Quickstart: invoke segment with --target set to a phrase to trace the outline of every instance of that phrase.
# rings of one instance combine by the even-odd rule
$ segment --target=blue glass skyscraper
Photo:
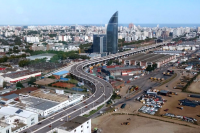
[[[118,12],[119,11],[115,12],[109,21],[108,25],[107,26],[107,52],[113,54],[114,54],[118,52]]]
[[[93,52],[100,53],[107,52],[106,41],[106,34],[94,34],[93,37]]]

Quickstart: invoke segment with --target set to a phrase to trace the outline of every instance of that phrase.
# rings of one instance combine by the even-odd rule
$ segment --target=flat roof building
[[[71,120],[66,122],[55,129],[56,132],[57,130],[57,133],[91,133],[91,119],[85,117],[79,116],[77,116],[77,117]]]
[[[122,59],[122,63],[125,65],[133,65],[144,66],[146,67],[150,65],[157,64],[158,69],[161,65],[162,65],[167,63],[176,58],[174,55],[170,55],[158,54],[148,54],[140,53],[142,54],[138,54],[131,56],[130,56],[126,58]]]
[[[181,51],[154,51],[154,54],[161,54],[170,55],[181,56],[185,54],[185,52]]]
[[[18,71],[5,74],[1,75],[0,77],[3,78],[4,81],[11,83],[15,83],[20,81],[25,80],[29,78],[34,77],[41,76],[41,72],[39,71],[24,70],[20,71]]]
[[[61,79],[59,78],[64,77],[69,74],[69,71],[63,70],[65,71],[61,71],[54,73],[53,72],[53,76],[57,79]]]
[[[46,117],[52,114],[61,110],[66,107],[68,107],[76,103],[80,102],[83,98],[84,95],[78,94],[72,94],[74,95],[68,94],[70,95],[64,94],[55,94],[48,92],[50,91],[41,90],[37,90],[27,94],[20,94],[20,99],[22,103],[26,105],[25,107],[27,111],[28,110],[34,112],[40,115],[41,116]]]
[[[6,107],[2,107],[0,110],[0,118],[6,118],[2,121],[4,122],[11,125],[13,129],[15,127],[18,132],[32,125],[37,123],[38,121],[38,114],[36,114],[36,113],[25,110],[20,109],[15,107],[8,106]],[[17,120],[18,122],[18,126],[20,122],[23,126],[22,127],[16,128],[16,123],[15,125],[14,122],[15,124]]]
[[[49,61],[50,61],[50,60],[55,54],[46,53],[44,54],[35,55],[27,57],[25,58],[32,60],[39,59],[48,58],[45,60]]]

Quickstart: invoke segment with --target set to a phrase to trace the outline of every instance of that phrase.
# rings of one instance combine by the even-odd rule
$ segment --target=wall
[[[73,130],[69,131],[68,131],[61,129],[57,128],[53,129],[53,131],[57,131],[57,133],[91,133],[91,119],[89,119],[89,120],[79,126]],[[50,133],[52,133],[52,131],[47,132]]]
[[[0,127],[0,133],[6,133],[7,130],[9,130],[9,133],[11,133],[11,125],[9,125],[5,127]]]

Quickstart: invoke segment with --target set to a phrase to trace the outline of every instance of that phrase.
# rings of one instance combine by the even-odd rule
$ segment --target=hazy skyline
[[[0,0],[0,6],[1,4],[0,13],[0,25],[29,25],[60,24],[106,24],[115,11],[119,11],[119,23],[124,24],[131,23],[142,24],[200,24],[200,19],[198,14],[200,11],[200,7],[199,9],[200,1],[198,0],[169,0],[165,1],[157,0],[127,0],[123,1],[119,0],[103,0],[99,1],[93,0],[56,0],[10,0],[6,1],[4,0]]]

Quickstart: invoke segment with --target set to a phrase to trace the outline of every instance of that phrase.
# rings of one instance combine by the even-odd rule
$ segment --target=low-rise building
[[[67,71],[63,70],[65,71],[61,71],[59,72],[53,73],[53,76],[57,79],[61,79],[59,78],[64,77],[68,75],[69,73],[69,71]]]
[[[27,57],[25,58],[32,60],[38,59],[42,59],[46,58],[47,61],[51,61],[49,60],[56,54],[51,54],[47,53],[49,54],[41,54]]]
[[[147,66],[152,66],[154,64],[158,65],[157,66],[157,68],[161,67],[162,65],[167,63],[176,58],[176,56],[175,55],[171,55],[157,54],[148,54],[140,53],[142,54],[138,54],[131,56],[130,56],[126,58],[122,59],[122,63],[125,65],[133,65],[133,66],[135,65],[149,67]]]
[[[14,83],[25,80],[29,78],[34,77],[41,76],[41,72],[37,71],[25,70],[21,70],[23,71],[9,72],[0,76],[0,78],[1,78],[5,81],[10,83]]]
[[[102,72],[104,72],[111,76],[121,76],[119,75],[126,76],[131,76],[139,74],[144,70],[139,66],[108,66],[104,68],[103,67]]]
[[[28,110],[37,113],[39,116],[46,117],[50,115],[63,109],[64,108],[71,106],[81,101],[82,100],[84,95],[78,94],[72,94],[74,95],[68,94],[55,94],[51,93],[48,91],[41,90],[37,90],[30,93],[24,94],[20,94],[20,99],[22,103],[26,105],[25,107],[27,111]]]
[[[12,130],[17,130],[18,132],[36,123],[38,123],[38,114],[25,110],[24,110],[17,108],[9,106],[5,107],[2,107],[0,110],[0,117],[1,119],[4,118],[2,119],[4,120],[0,120],[6,123],[11,125]]]
[[[54,130],[58,132],[56,133],[91,133],[91,119],[85,118],[87,117],[78,116],[77,117],[69,121],[68,121],[56,128]]]
[[[11,127],[12,126],[4,122],[0,122],[0,133],[12,133]]]

